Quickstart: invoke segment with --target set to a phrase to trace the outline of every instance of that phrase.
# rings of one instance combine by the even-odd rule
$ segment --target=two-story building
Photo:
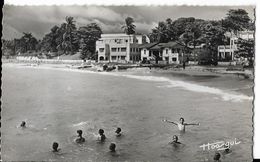
[[[98,62],[104,62],[102,61],[111,62],[119,62],[123,63],[139,61],[141,59],[141,55],[140,50],[137,45],[148,43],[150,42],[149,38],[145,35],[129,35],[122,33],[118,34],[102,34],[100,39],[96,41],[96,51],[98,55]]]
[[[232,32],[229,32],[225,34],[226,36],[230,38],[230,42],[229,45],[222,45],[218,46],[218,59],[221,61],[230,61],[234,60],[235,52],[238,51],[237,44],[237,40],[240,38],[246,40],[253,40],[254,38],[254,31],[238,31],[236,34]]]
[[[163,43],[152,43],[144,45],[140,45],[139,48],[141,48],[141,57],[142,61],[147,60],[151,61],[155,61],[155,63],[170,64],[179,64],[180,62],[183,58],[184,50],[185,46],[180,43],[176,41],[171,41],[173,42]]]
[[[152,55],[152,51],[150,51],[150,48],[154,47],[156,45],[160,43],[147,43],[145,44],[141,44],[139,47],[139,48],[141,52],[141,60],[145,62],[149,60],[149,61],[151,60],[155,60],[154,56]]]

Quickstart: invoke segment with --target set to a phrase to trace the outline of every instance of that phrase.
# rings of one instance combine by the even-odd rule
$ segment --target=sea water
[[[221,157],[225,161],[250,161],[252,157],[252,96],[236,91],[227,91],[228,87],[234,84],[240,84],[238,80],[234,80],[230,83],[223,81],[225,89],[219,87],[220,81],[215,84],[213,78],[210,85],[182,79],[177,76],[170,77],[154,75],[150,73],[121,72],[109,73],[103,72],[99,73],[86,71],[33,67],[11,66],[3,66],[2,77],[2,126],[1,130],[2,144],[2,160],[7,161],[116,161],[212,161],[216,150],[203,150],[200,146],[204,144],[235,139],[241,142],[231,147],[232,153]],[[180,133],[174,125],[161,121],[165,119],[176,121],[183,116],[187,123],[191,122],[200,123],[200,126],[187,126],[185,133]],[[78,145],[74,142],[78,129],[82,129],[86,143]],[[107,140],[102,144],[96,141],[99,128],[104,129]],[[176,148],[169,144],[173,135],[178,135],[181,146]],[[61,149],[59,153],[53,154],[51,146],[54,141],[58,142]],[[110,153],[108,148],[111,142],[116,143],[116,155]],[[119,138],[116,137],[114,131],[121,126],[123,135]],[[26,120],[27,128],[21,129],[18,124]]]

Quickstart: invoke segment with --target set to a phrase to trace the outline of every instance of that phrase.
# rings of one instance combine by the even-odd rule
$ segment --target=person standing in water
[[[213,160],[215,161],[213,162],[221,162],[220,158],[221,156],[221,154],[217,152],[214,156]]]
[[[179,127],[178,128],[178,129],[183,132],[185,132],[185,127],[189,125],[200,125],[200,123],[184,123],[184,118],[181,117],[179,120],[181,122],[176,122],[165,120],[162,121],[166,122],[171,123]]]
[[[59,144],[56,142],[54,142],[52,146],[53,150],[53,152],[59,152],[60,149],[58,149]]]
[[[103,129],[99,129],[100,141],[103,142],[105,141],[106,137],[104,134],[104,130]]]
[[[178,144],[182,144],[182,143],[178,141],[178,136],[176,135],[174,135],[171,142],[168,144],[175,144],[173,145]]]
[[[109,147],[110,152],[114,152],[112,153],[116,152],[115,148],[116,150],[116,144],[115,143],[111,143]]]
[[[27,122],[23,121],[22,122],[20,125],[21,128],[26,128],[26,123]]]
[[[115,130],[116,136],[116,137],[120,137],[122,135],[121,132],[121,128],[118,127],[116,131]]]
[[[82,137],[82,132],[83,134],[82,130],[77,130],[78,136],[79,138],[76,139],[76,143],[81,143],[85,142],[85,138]]]

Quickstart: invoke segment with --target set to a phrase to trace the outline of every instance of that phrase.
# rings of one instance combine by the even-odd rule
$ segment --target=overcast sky
[[[133,6],[19,6],[5,5],[3,9],[3,38],[6,39],[20,38],[23,32],[30,32],[40,40],[46,33],[50,32],[51,27],[55,25],[59,25],[64,22],[66,16],[73,16],[76,21],[77,27],[85,25],[92,22],[96,22],[101,26],[103,33],[118,33],[122,32],[121,26],[124,24],[124,19],[129,16],[134,18],[137,32],[148,33],[157,25],[159,21],[163,21],[167,18],[174,20],[181,17],[193,17],[208,20],[218,20],[224,18],[229,9],[236,9],[240,8],[244,9],[248,12],[251,19],[254,19],[254,6],[247,6],[205,7],[197,6],[199,7],[183,6]]]

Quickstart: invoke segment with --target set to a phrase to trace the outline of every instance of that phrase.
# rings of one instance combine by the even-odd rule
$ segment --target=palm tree
[[[74,22],[73,17],[66,17],[65,32],[63,35],[63,39],[62,46],[66,53],[67,51],[72,52],[76,49],[75,45],[76,47],[78,43],[78,40],[76,35],[77,33],[76,34],[76,29],[75,20]]]
[[[29,33],[23,32],[24,35],[22,36],[20,40],[21,40],[22,43],[21,46],[23,52],[27,52],[29,50],[35,50],[36,45],[37,43],[37,39],[34,37],[33,37],[32,33]]]
[[[132,23],[134,23],[134,21],[132,17],[127,17],[125,20],[125,25],[122,26],[122,28],[126,34],[130,35],[131,34],[135,34],[135,30],[136,26]]]

